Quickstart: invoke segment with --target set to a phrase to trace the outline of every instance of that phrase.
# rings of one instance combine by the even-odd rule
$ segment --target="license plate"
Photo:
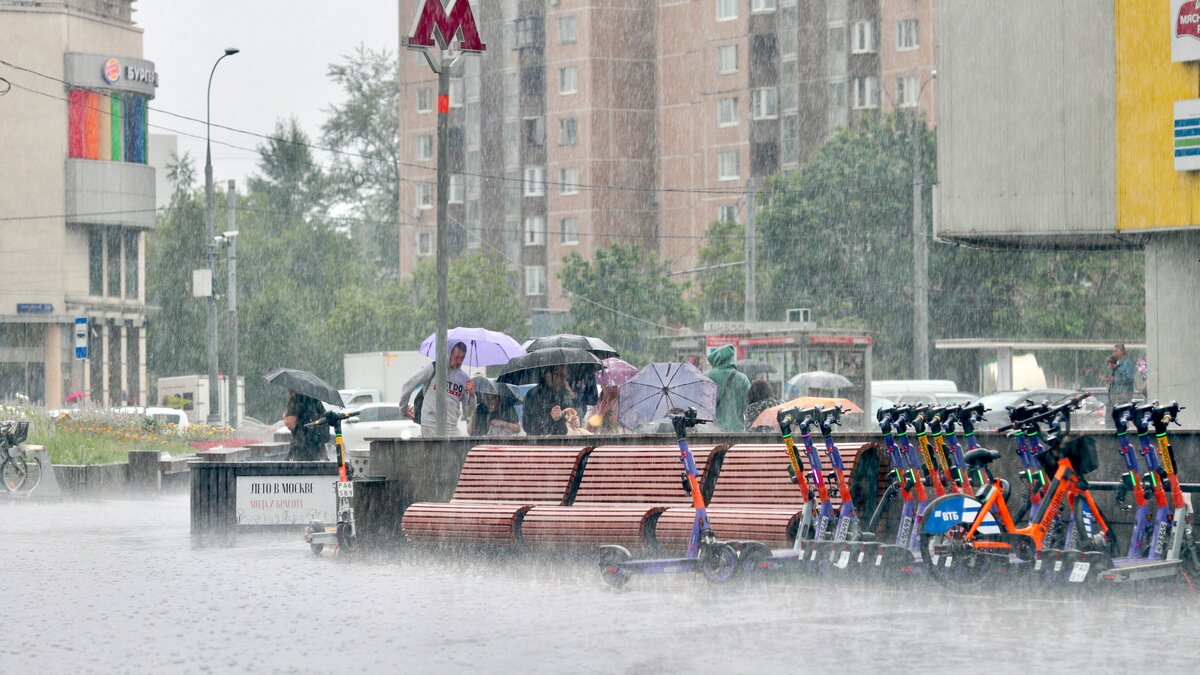
[[[337,484],[337,496],[340,498],[353,498],[353,482],[343,482],[339,481]]]
[[[844,569],[848,566],[851,554],[849,551],[843,551],[835,564],[839,569]]]
[[[1079,583],[1085,580],[1090,569],[1090,563],[1086,562],[1075,562],[1069,577],[1069,582],[1075,583]]]

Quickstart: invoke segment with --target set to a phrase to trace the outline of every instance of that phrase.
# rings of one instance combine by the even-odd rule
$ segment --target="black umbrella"
[[[530,352],[523,356],[514,358],[506,364],[497,379],[501,383],[517,385],[538,383],[540,371],[545,368],[562,365],[569,366],[573,369],[581,369],[593,373],[603,368],[603,364],[595,355],[581,349],[563,348],[548,348]]]
[[[295,392],[339,407],[345,405],[337,389],[333,387],[317,376],[306,371],[284,368],[276,368],[263,376],[267,381]]]
[[[606,342],[599,338],[570,334],[560,334],[550,336],[531,339],[523,344],[527,352],[532,352],[552,348],[568,348],[586,350],[601,359],[620,356],[621,355]]]
[[[767,374],[776,372],[776,368],[768,362],[755,360],[744,360],[733,363],[735,368],[752,379],[759,374]]]

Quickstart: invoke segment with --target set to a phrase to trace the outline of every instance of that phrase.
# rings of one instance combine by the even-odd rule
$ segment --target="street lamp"
[[[213,76],[218,65],[224,58],[237,54],[241,50],[234,48],[226,48],[223,55],[216,60],[211,70],[207,88],[205,190],[206,188],[206,249],[207,265],[210,281],[214,280],[214,275],[217,252],[214,237],[213,173],[211,158],[211,88]],[[218,364],[217,341],[217,311],[215,294],[210,292],[208,298],[207,333],[209,396],[209,411],[207,423],[214,426],[219,421],[219,412],[217,408]]]
[[[921,165],[921,144],[918,135],[918,113],[921,95],[925,87],[937,77],[936,68],[919,88],[912,120],[913,171],[912,224],[914,256],[914,324],[913,329],[914,351],[914,361],[913,378],[918,379],[928,379],[930,358],[928,329],[929,319],[928,296],[928,239],[924,221],[923,188]]]

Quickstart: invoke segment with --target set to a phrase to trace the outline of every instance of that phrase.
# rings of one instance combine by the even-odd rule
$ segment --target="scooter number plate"
[[[1086,562],[1076,562],[1073,566],[1068,581],[1072,583],[1078,583],[1083,582],[1086,578],[1090,569],[1090,563]]]
[[[339,481],[337,484],[337,496],[340,498],[353,498],[353,482],[343,482]]]

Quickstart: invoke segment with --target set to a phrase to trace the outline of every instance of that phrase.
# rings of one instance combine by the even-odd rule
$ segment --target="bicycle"
[[[0,448],[3,452],[3,459],[0,463],[0,480],[8,493],[29,493],[36,489],[41,479],[43,467],[40,458],[26,455],[19,447],[27,438],[29,425],[28,420],[10,421],[0,422]]]
[[[965,459],[971,469],[978,469],[989,479],[976,498],[960,494],[948,494],[929,502],[922,525],[921,552],[926,568],[942,583],[970,586],[980,584],[989,577],[995,566],[1008,564],[1010,554],[1024,562],[1036,562],[1034,569],[1038,571],[1048,537],[1065,506],[1072,513],[1071,526],[1087,530],[1078,540],[1087,549],[1072,569],[1069,581],[1077,582],[1085,580],[1094,557],[1081,558],[1086,553],[1097,552],[1111,560],[1116,546],[1115,538],[1088,489],[1084,474],[1096,468],[1094,447],[1084,437],[1065,443],[1070,431],[1070,413],[1080,407],[1086,393],[1023,420],[1025,437],[1036,436],[1037,424],[1046,423],[1048,428],[1043,455],[1037,459],[1055,467],[1054,475],[1028,525],[1019,528],[1008,507],[1004,483],[990,472],[987,466],[1000,457],[999,452],[981,448],[967,452]],[[1085,503],[1088,509],[1087,517],[1075,517]],[[1054,573],[1061,571],[1061,555],[1054,565]]]

